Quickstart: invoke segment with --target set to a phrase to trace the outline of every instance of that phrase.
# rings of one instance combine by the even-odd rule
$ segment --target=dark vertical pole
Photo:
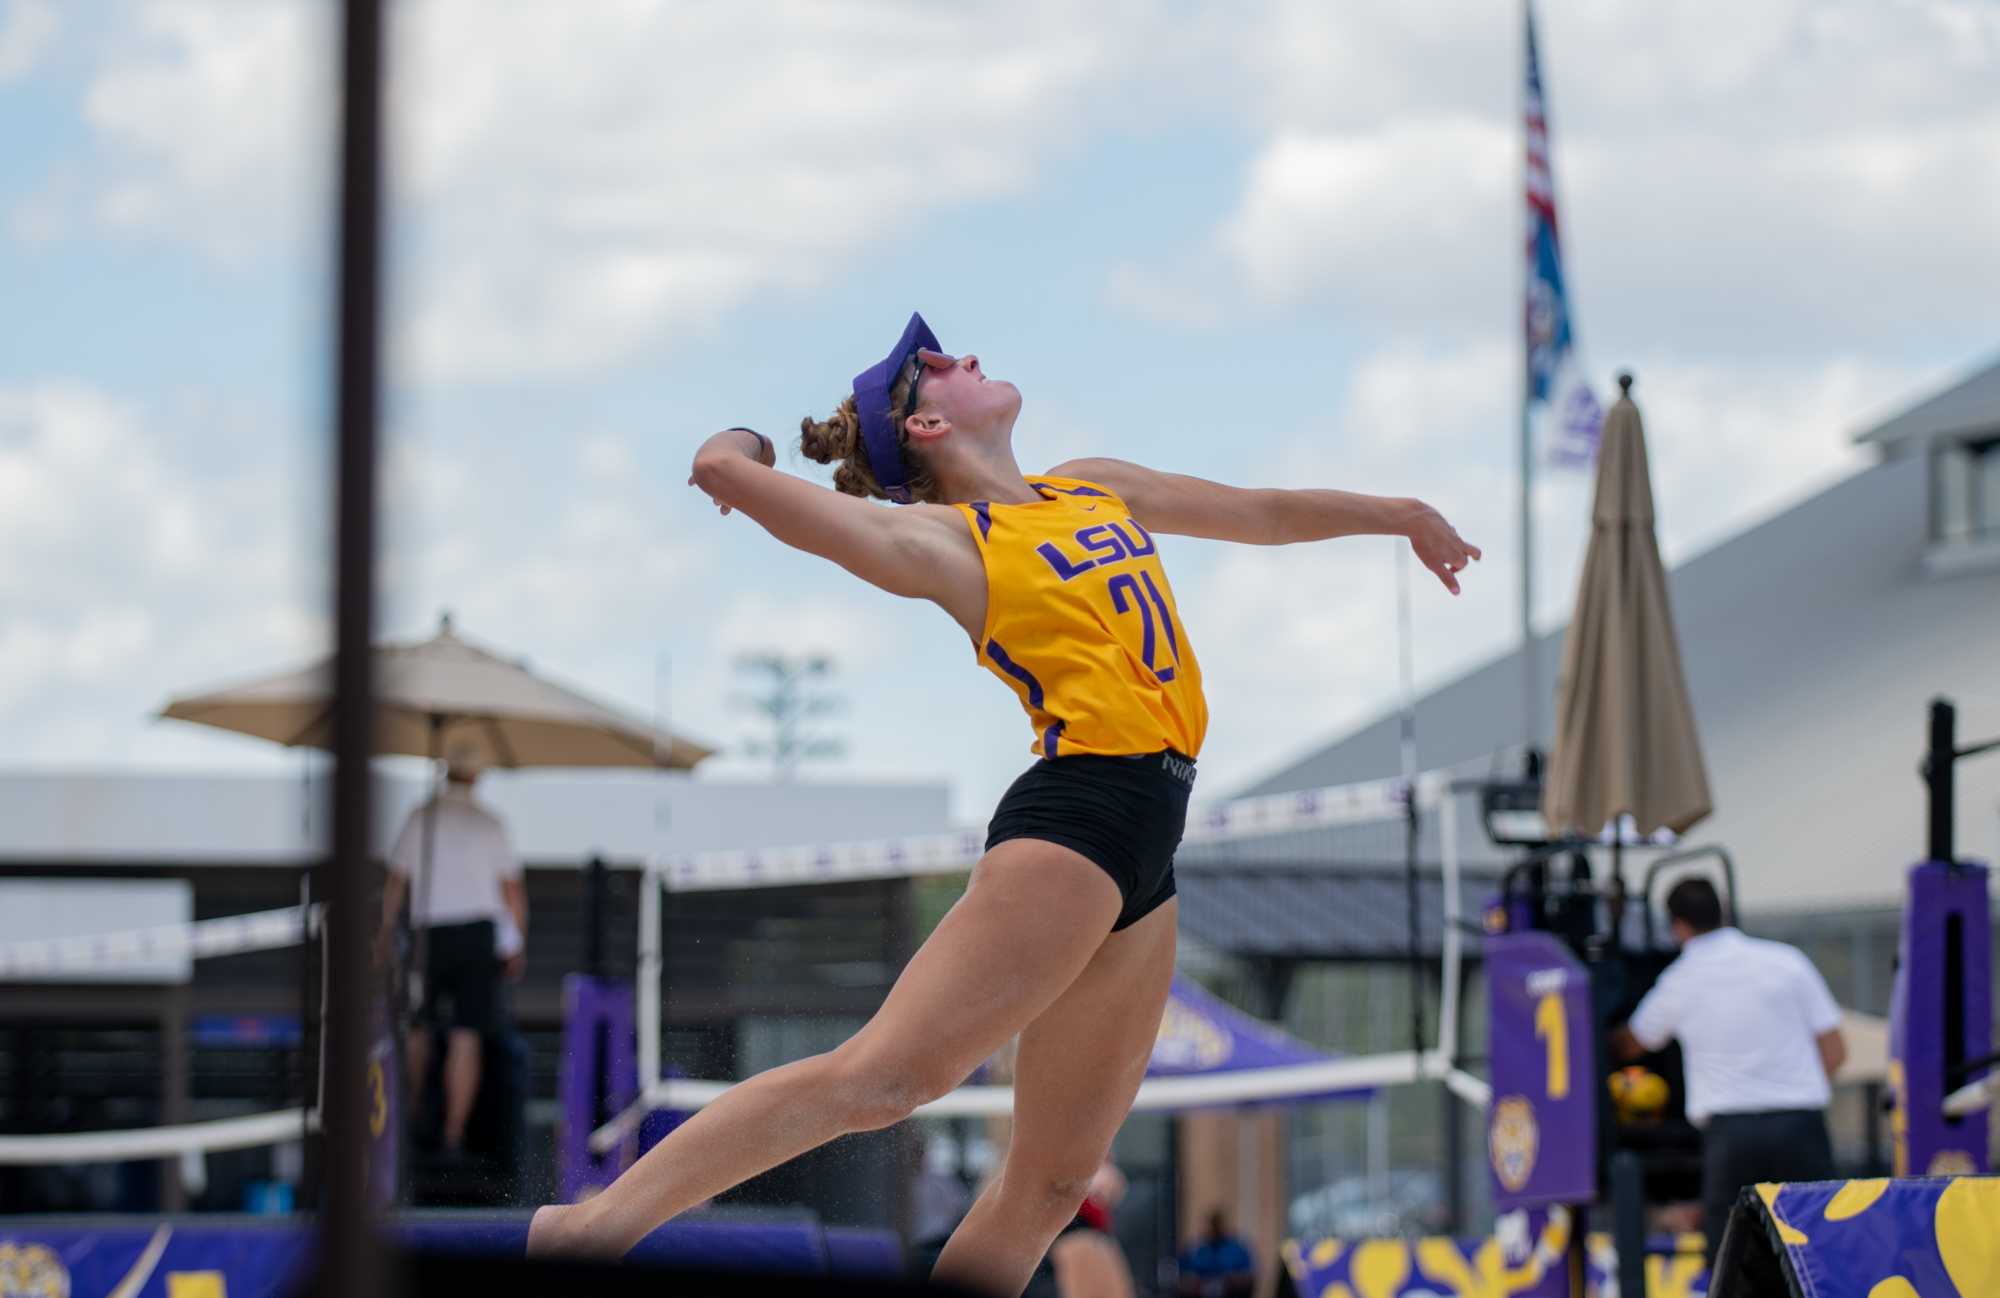
[[[173,986],[166,989],[160,1020],[161,1040],[160,1062],[162,1119],[165,1124],[176,1125],[188,1121],[189,1082],[189,1061],[187,1045],[187,986]],[[163,1179],[161,1209],[168,1214],[185,1212],[188,1208],[186,1187],[179,1159],[168,1159],[161,1164]]]
[[[1464,1116],[1458,1106],[1463,1102],[1447,1088],[1443,1088],[1446,1124],[1445,1164],[1447,1192],[1448,1233],[1462,1234],[1466,1221],[1465,1133]],[[1461,1012],[1454,1025],[1453,1039],[1442,1043],[1450,1059],[1457,1060],[1463,1050],[1465,1017]],[[1464,1007],[1469,976],[1467,969],[1461,965],[1457,979],[1458,1004]]]
[[[1870,1082],[1863,1089],[1864,1122],[1863,1127],[1866,1166],[1865,1175],[1870,1177],[1887,1174],[1891,1165],[1884,1153],[1881,1128],[1884,1109],[1884,1096],[1882,1083]]]
[[[1646,1294],[1645,1191],[1643,1170],[1637,1152],[1621,1150],[1611,1155],[1610,1166],[1614,1241],[1617,1253],[1619,1293]]]
[[[1163,1273],[1168,1262],[1179,1257],[1179,1224],[1182,1216],[1181,1187],[1182,1140],[1180,1124],[1183,1116],[1169,1111],[1164,1117],[1167,1129],[1167,1144],[1165,1164],[1160,1181],[1156,1230],[1160,1253],[1160,1267]],[[1168,1282],[1165,1274],[1156,1277],[1163,1285]]]
[[[366,1069],[373,991],[369,955],[371,796],[369,765],[373,738],[373,684],[371,666],[375,582],[380,202],[381,0],[344,0],[339,182],[337,370],[335,392],[337,474],[333,732],[332,849],[316,892],[329,904],[330,982],[326,1028],[328,1059],[322,1114],[326,1134],[317,1291],[323,1295],[389,1294],[391,1281],[373,1228],[362,1152],[368,1147]]]
[[[1411,1049],[1417,1058],[1416,1069],[1421,1077],[1424,1048],[1424,998],[1425,973],[1421,941],[1419,862],[1420,827],[1416,785],[1413,779],[1406,786],[1406,867],[1405,871],[1407,960],[1409,969],[1411,1005],[1410,1009]]]
[[[1955,710],[1953,704],[1942,698],[1935,698],[1930,705],[1929,750],[1925,771],[1929,794],[1929,827],[1927,859],[1950,865],[1954,860],[1954,840],[1955,800],[1954,769],[1956,757]]]
[[[605,929],[609,919],[608,886],[608,870],[602,855],[593,855],[586,865],[584,880],[584,921],[585,943],[583,968],[592,979],[603,979],[607,977]]]
[[[1525,251],[1531,232],[1526,224],[1526,206],[1521,205],[1520,239],[1515,245],[1520,271],[1520,291],[1516,298],[1512,327],[1521,339],[1519,434],[1519,533],[1522,547],[1519,582],[1523,707],[1523,742],[1531,755],[1540,741],[1541,705],[1538,644],[1532,622],[1534,601],[1533,430],[1530,414],[1533,384],[1525,311],[1529,288]],[[1516,67],[1524,67],[1534,39],[1531,0],[1524,0],[1522,10],[1524,37],[1522,62]],[[1527,140],[1521,145],[1521,186],[1516,195],[1526,195],[1528,182]],[[1521,85],[1517,122],[1526,123],[1526,79]]]
[[[324,1027],[315,1012],[319,1001],[319,942],[324,940],[323,932],[316,932],[311,919],[314,897],[311,884],[317,867],[305,869],[300,878],[300,901],[302,917],[302,939],[299,947],[300,1029],[297,1059],[299,1109],[307,1114],[322,1107],[323,1097],[315,1093],[320,1073],[315,1062],[320,1059]],[[317,1191],[322,1173],[322,1135],[308,1119],[302,1120],[300,1183],[295,1192],[295,1205],[301,1212],[317,1208]]]

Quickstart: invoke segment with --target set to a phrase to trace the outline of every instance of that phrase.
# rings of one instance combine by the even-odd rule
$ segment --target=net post
[[[318,867],[325,872],[319,893],[330,906],[325,929],[330,993],[322,1032],[328,1064],[320,1101],[326,1129],[317,1259],[309,1291],[323,1295],[367,1294],[395,1298],[405,1287],[379,1247],[363,1154],[368,1138],[367,1053],[373,992],[368,923],[373,786],[369,763],[375,741],[373,639],[376,587],[382,135],[382,0],[345,0],[341,10],[338,206],[338,298],[335,357],[335,537],[333,573],[335,638],[332,715],[333,765],[329,848]]]
[[[655,863],[649,861],[641,870],[638,947],[636,967],[637,1051],[641,1098],[658,1085],[661,1075],[661,978],[663,957],[662,902],[661,891],[665,883]]]
[[[1456,1067],[1458,1042],[1463,950],[1460,907],[1461,893],[1457,809],[1457,793],[1447,780],[1440,795],[1440,832],[1442,900],[1442,988],[1437,1050],[1448,1070]]]
[[[1929,750],[1923,771],[1928,790],[1928,826],[1927,859],[1949,865],[1955,865],[1954,823],[1955,807],[1954,763],[1957,757],[1955,731],[1955,708],[1949,700],[1939,697],[1932,700],[1929,710]]]

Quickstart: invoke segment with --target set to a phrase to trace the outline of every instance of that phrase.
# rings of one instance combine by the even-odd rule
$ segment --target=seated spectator
[[[1254,1292],[1256,1281],[1255,1264],[1247,1244],[1229,1230],[1226,1215],[1220,1207],[1210,1213],[1208,1234],[1180,1255],[1178,1292],[1185,1298],[1244,1298]]]

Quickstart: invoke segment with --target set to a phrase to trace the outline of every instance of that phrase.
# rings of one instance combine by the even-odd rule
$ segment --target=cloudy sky
[[[713,428],[743,422],[780,435],[830,408],[914,309],[1027,395],[1017,441],[1025,466],[1103,453],[1248,484],[1315,484],[1429,499],[1488,554],[1461,598],[1417,592],[1418,681],[1434,684],[1504,650],[1515,636],[1520,33],[1517,7],[1464,0],[1270,0],[1255,9],[1201,0],[1013,0],[1003,3],[402,0],[393,34],[394,213],[384,629],[416,637],[449,607],[465,631],[597,692],[730,747],[752,728],[730,705],[732,655],[749,648],[831,652],[841,662],[849,753],[826,776],[948,778],[969,818],[1027,761],[1028,726],[942,614],[884,596],[713,511],[683,484],[691,451]],[[0,519],[0,760],[14,767],[265,769],[278,759],[251,743],[147,720],[171,693],[310,657],[326,644],[326,414],[333,39],[329,5],[278,0],[0,0]],[[1850,435],[2000,347],[2000,7],[1985,0],[1546,1],[1538,11],[1567,261],[1584,353],[1596,376],[1637,371],[1669,558],[1699,551],[1861,465]],[[1204,785],[1220,793],[1395,703],[1392,543],[1379,538],[1270,552],[1172,540],[1164,547],[1215,707]],[[1542,493],[1542,619],[1561,620],[1581,552],[1584,484],[1573,478]],[[759,769],[726,756],[716,776]]]

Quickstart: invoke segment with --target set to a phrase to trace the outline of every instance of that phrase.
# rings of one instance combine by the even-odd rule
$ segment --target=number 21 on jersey
[[[1137,615],[1141,625],[1141,655],[1147,669],[1162,683],[1174,681],[1179,660],[1178,638],[1168,604],[1151,572],[1141,565],[1134,571],[1119,572],[1109,577],[1108,590],[1115,613],[1126,616]],[[1156,542],[1135,519],[1121,523],[1108,521],[1078,530],[1073,538],[1086,552],[1086,557],[1074,558],[1052,542],[1043,542],[1036,551],[1065,584],[1096,568],[1157,554]],[[1163,662],[1159,652],[1163,641],[1167,656]]]

